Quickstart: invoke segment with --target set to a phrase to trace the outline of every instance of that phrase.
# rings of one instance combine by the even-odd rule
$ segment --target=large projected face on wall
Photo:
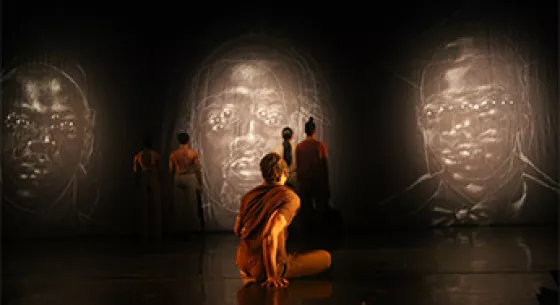
[[[78,172],[84,170],[92,154],[94,117],[81,86],[69,73],[57,67],[42,63],[33,63],[16,68],[5,74],[2,79],[3,135],[3,179],[5,184],[4,193],[7,200],[21,210],[40,213],[49,209],[71,191]]]
[[[329,106],[324,89],[319,89],[319,82],[314,73],[305,60],[292,50],[273,47],[262,41],[257,42],[252,39],[242,39],[224,46],[208,59],[196,78],[188,104],[179,121],[178,129],[189,127],[188,131],[193,136],[192,145],[200,152],[204,176],[206,204],[215,205],[234,213],[238,210],[241,196],[249,190],[262,182],[262,178],[259,168],[259,161],[265,154],[274,150],[281,142],[281,131],[286,125],[295,130],[295,143],[304,137],[303,127],[306,120],[313,115],[318,125],[318,138],[324,138],[328,133],[327,127],[331,123]]]
[[[417,109],[418,125],[423,135],[425,160],[428,172],[411,185],[408,190],[428,179],[437,178],[440,186],[426,202],[432,213],[432,225],[444,224],[448,225],[465,223],[480,224],[516,216],[525,203],[528,189],[525,179],[530,179],[554,191],[558,191],[558,183],[535,166],[524,153],[531,146],[533,131],[533,116],[530,97],[531,83],[522,60],[514,51],[505,47],[490,48],[487,44],[478,45],[476,40],[469,38],[460,38],[438,50],[429,64],[423,69],[419,89],[420,97]],[[527,170],[530,166],[541,178],[531,175]]]
[[[516,65],[497,54],[490,54],[471,49],[471,39],[463,39],[447,45],[439,56],[444,56],[442,61],[435,61],[424,70],[422,86],[423,99],[418,111],[419,125],[425,136],[431,171],[444,170],[442,174],[446,182],[467,199],[480,200],[487,196],[513,175],[518,175],[521,168],[515,165],[515,152],[519,150],[520,141],[525,141],[529,133],[531,118],[531,109],[529,104],[524,98],[524,84]]]

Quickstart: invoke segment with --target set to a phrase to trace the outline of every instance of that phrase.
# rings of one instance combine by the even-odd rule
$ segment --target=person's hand
[[[273,277],[268,277],[266,281],[263,283],[262,284],[263,287],[272,288],[278,288],[287,287],[289,282],[285,279],[279,276],[271,276]]]

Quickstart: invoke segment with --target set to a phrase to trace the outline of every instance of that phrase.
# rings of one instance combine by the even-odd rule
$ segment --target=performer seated
[[[233,232],[241,238],[235,260],[245,283],[254,281],[261,282],[263,286],[272,287],[284,287],[288,285],[287,279],[314,275],[326,270],[331,266],[331,256],[329,252],[320,250],[299,254],[287,254],[286,249],[287,229],[300,208],[300,200],[294,191],[284,185],[288,177],[288,166],[278,153],[269,153],[261,161],[259,166],[265,182],[243,196],[240,209]]]

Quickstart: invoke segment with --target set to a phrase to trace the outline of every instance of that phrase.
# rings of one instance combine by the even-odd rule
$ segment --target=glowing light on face
[[[462,38],[437,51],[432,62],[423,70],[419,88],[421,102],[417,110],[419,126],[424,136],[425,154],[428,172],[413,183],[406,190],[412,189],[423,181],[438,177],[440,181],[437,189],[426,202],[433,213],[432,225],[449,225],[461,223],[487,223],[506,215],[516,215],[525,203],[528,188],[524,179],[528,178],[553,191],[558,191],[559,184],[535,166],[523,152],[531,143],[533,121],[531,107],[528,100],[530,83],[526,74],[527,67],[514,51],[510,49],[499,51],[477,46],[472,38]],[[542,180],[525,172],[529,166],[541,176]],[[395,196],[383,201],[390,202]]]
[[[427,78],[423,84],[428,93],[420,110],[420,125],[424,132],[429,149],[426,153],[434,157],[435,167],[445,169],[444,175],[447,182],[463,195],[469,198],[481,199],[499,183],[504,177],[516,173],[516,168],[512,164],[516,147],[516,140],[527,126],[530,114],[528,104],[521,99],[522,95],[518,90],[521,85],[514,79],[516,75],[515,68],[512,64],[497,56],[477,53],[471,48],[462,48],[456,59],[443,63],[439,63],[429,66],[424,72]],[[450,45],[449,48],[456,48],[458,45]]]
[[[209,58],[195,80],[192,95],[186,108],[179,119],[179,129],[189,126],[192,137],[192,145],[200,152],[206,190],[204,194],[209,205],[216,205],[228,211],[234,212],[238,210],[241,196],[249,190],[262,182],[259,166],[260,159],[266,154],[274,150],[281,141],[281,130],[286,126],[291,126],[295,131],[295,141],[303,138],[303,126],[309,116],[315,116],[319,132],[325,132],[330,120],[328,101],[321,99],[315,74],[303,59],[291,50],[284,50],[268,47],[266,43],[239,42],[234,45],[227,45]]]
[[[2,78],[3,111],[6,115],[3,120],[4,125],[3,136],[4,143],[3,156],[5,168],[3,172],[12,191],[7,192],[10,200],[24,209],[32,210],[46,208],[35,206],[41,197],[43,202],[48,202],[49,198],[56,202],[59,197],[67,191],[69,183],[73,181],[77,169],[88,162],[92,152],[93,133],[92,135],[93,117],[81,88],[74,79],[62,70],[46,64],[34,64],[13,69]]]

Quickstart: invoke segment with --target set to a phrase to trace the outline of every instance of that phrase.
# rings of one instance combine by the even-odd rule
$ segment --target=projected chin
[[[2,93],[4,113],[3,148],[3,160],[5,180],[8,186],[7,195],[20,203],[26,199],[35,199],[55,196],[63,191],[73,176],[81,160],[86,132],[84,124],[84,98],[79,87],[69,79],[67,75],[47,66],[35,66],[23,68],[13,71],[2,81]]]

